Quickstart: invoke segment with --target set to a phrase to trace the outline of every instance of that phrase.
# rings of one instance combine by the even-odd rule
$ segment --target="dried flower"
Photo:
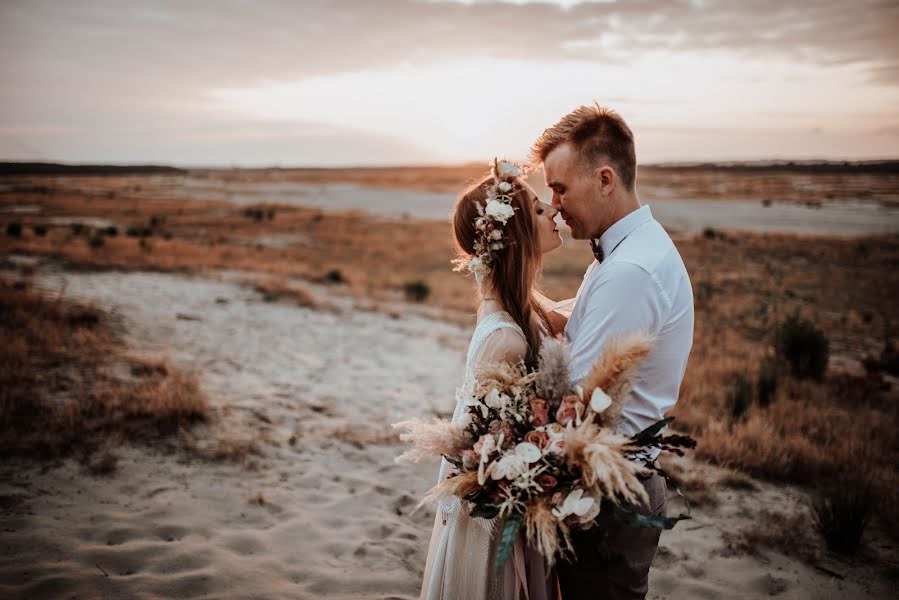
[[[546,425],[549,423],[548,407],[546,401],[538,397],[534,397],[529,402],[531,413],[530,421],[533,426],[538,427]]]
[[[524,439],[528,442],[543,450],[549,445],[549,435],[545,431],[535,430],[531,430],[525,434]]]
[[[584,490],[579,488],[574,488],[565,499],[560,507],[552,509],[552,513],[557,519],[561,520],[570,515],[584,516],[591,510],[596,502],[590,495],[584,496]]]
[[[569,395],[564,397],[556,413],[556,421],[564,426],[572,422],[577,420],[579,414],[580,404],[580,398],[575,395]]]
[[[556,487],[558,483],[555,477],[547,473],[544,473],[537,476],[536,479],[537,482],[544,491],[550,491]]]
[[[498,200],[491,200],[487,205],[485,209],[486,214],[503,224],[505,224],[514,214],[514,208],[510,205]]]

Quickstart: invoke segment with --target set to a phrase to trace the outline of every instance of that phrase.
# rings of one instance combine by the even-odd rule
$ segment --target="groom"
[[[639,368],[632,394],[622,407],[620,433],[632,436],[660,419],[675,405],[692,344],[694,317],[692,289],[683,261],[668,234],[653,217],[649,207],[640,205],[635,186],[637,170],[634,137],[624,119],[612,110],[597,105],[579,107],[544,132],[534,144],[531,157],[543,166],[546,184],[552,191],[552,205],[560,212],[575,239],[589,240],[596,259],[587,269],[564,333],[571,345],[572,377],[575,382],[584,378],[607,342],[618,334],[636,331],[647,332],[657,338],[654,350]],[[644,599],[648,590],[648,574],[661,535],[658,529],[630,527],[615,522],[604,512],[597,519],[598,527],[572,536],[577,561],[557,564],[563,599]],[[665,481],[656,473],[642,482],[649,495],[649,506],[633,508],[644,514],[664,515],[667,507]],[[606,531],[608,555],[602,553],[599,536]]]

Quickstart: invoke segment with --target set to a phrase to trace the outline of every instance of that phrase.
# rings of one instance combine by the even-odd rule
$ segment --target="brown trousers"
[[[589,530],[572,532],[572,541],[576,555],[576,562],[559,561],[556,566],[563,600],[631,600],[644,599],[648,591],[648,577],[650,566],[655,556],[661,529],[628,526],[616,522],[610,515],[601,513],[597,521],[598,526]],[[642,483],[649,496],[649,506],[628,507],[638,513],[653,515],[665,515],[667,508],[667,487],[664,479],[656,473]],[[600,529],[608,532],[607,545],[611,557],[604,559],[600,553],[597,536]]]

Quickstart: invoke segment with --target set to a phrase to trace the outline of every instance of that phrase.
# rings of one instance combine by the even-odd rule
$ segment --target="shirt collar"
[[[652,220],[653,218],[649,205],[643,205],[638,209],[630,213],[615,223],[600,237],[599,242],[603,252],[604,257],[608,258],[618,245],[631,233],[640,226]]]

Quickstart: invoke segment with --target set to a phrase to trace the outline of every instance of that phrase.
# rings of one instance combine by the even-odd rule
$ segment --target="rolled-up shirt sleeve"
[[[565,331],[566,339],[571,342],[571,376],[574,383],[581,381],[589,372],[607,342],[618,335],[637,331],[656,336],[669,308],[658,282],[642,267],[632,263],[619,261],[603,265],[587,289],[581,290],[575,309]]]

